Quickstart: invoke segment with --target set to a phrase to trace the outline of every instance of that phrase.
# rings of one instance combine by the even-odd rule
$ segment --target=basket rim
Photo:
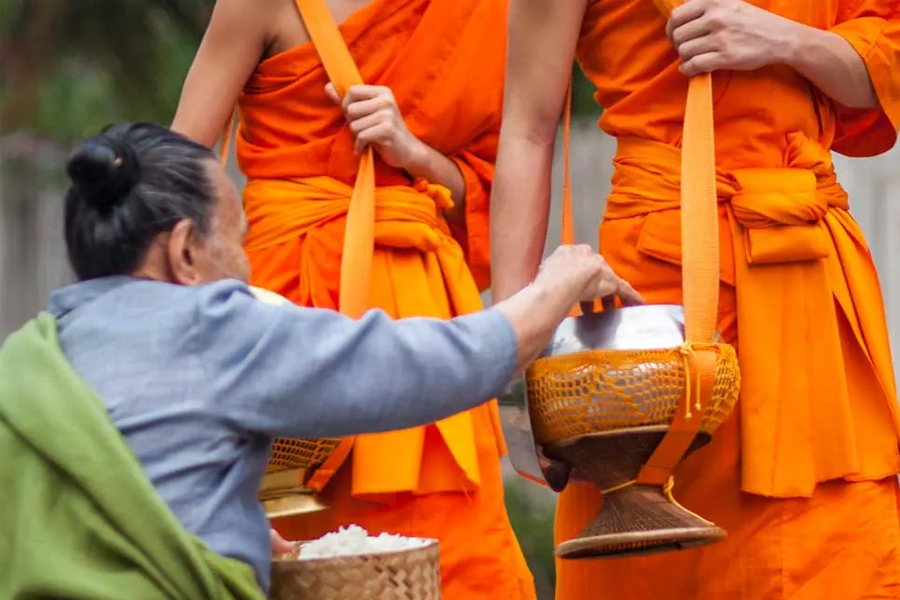
[[[606,353],[619,356],[641,354],[671,354],[682,350],[684,344],[679,345],[645,348],[615,348],[601,347],[580,349],[576,351],[557,354],[540,356],[534,360],[522,376],[527,382],[533,378],[529,373],[533,364],[542,364],[556,362],[566,359],[583,358],[587,355],[593,355]],[[721,339],[720,333],[712,345],[711,349],[718,355],[728,351],[723,348],[728,347],[733,349],[733,345]]]
[[[439,540],[431,538],[407,538],[426,541],[426,543],[417,547],[398,550],[367,552],[362,554],[347,554],[307,558],[285,558],[273,557],[272,564],[280,563],[287,564],[296,563],[315,564],[340,560],[370,558],[389,558],[412,554],[418,552],[423,552],[434,549],[439,547]],[[299,546],[309,543],[316,540],[303,540],[305,541],[294,542]]]

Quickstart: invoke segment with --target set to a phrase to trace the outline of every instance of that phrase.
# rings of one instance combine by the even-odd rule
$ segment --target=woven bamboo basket
[[[290,553],[278,557],[273,561],[270,599],[275,600],[440,600],[439,545],[435,539],[424,546],[402,551],[322,558],[297,559],[302,544],[297,544]]]
[[[276,519],[294,515],[320,511],[327,508],[318,501],[306,484],[316,469],[320,467],[340,443],[340,439],[297,439],[279,438],[273,443],[270,458],[260,491],[260,498],[268,519]]]

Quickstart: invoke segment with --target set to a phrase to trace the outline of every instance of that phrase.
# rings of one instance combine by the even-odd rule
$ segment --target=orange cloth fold
[[[869,72],[880,105],[873,109],[855,109],[837,106],[837,137],[833,145],[834,150],[850,156],[872,156],[889,150],[896,142],[896,133],[900,125],[900,78],[897,74],[900,63],[900,3],[867,1],[841,2],[841,12],[831,31],[843,37],[863,59]]]
[[[245,188],[244,205],[249,227],[244,249],[250,252],[272,245],[286,242],[303,235],[324,222],[346,216],[353,188],[330,177],[312,177],[298,180],[251,180]],[[402,248],[416,248],[423,252],[437,252],[440,247],[444,254],[464,263],[455,241],[449,238],[449,229],[441,213],[452,207],[453,203],[446,188],[419,179],[414,186],[384,186],[375,189],[375,244]]]

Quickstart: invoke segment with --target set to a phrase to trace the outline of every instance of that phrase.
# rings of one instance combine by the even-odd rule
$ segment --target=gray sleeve
[[[381,311],[370,311],[358,322],[330,310],[266,305],[255,299],[245,286],[232,282],[203,287],[199,309],[201,350],[210,385],[212,409],[240,428],[274,436],[297,437],[335,437],[400,429],[434,422],[475,406],[499,394],[512,376],[517,358],[517,341],[509,321],[497,310],[488,310],[447,321],[419,318],[394,321]]]

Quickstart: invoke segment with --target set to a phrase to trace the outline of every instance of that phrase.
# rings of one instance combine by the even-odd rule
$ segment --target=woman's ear
[[[167,253],[168,270],[174,283],[185,285],[196,285],[203,282],[203,278],[200,267],[202,260],[202,254],[204,250],[202,242],[192,222],[188,219],[183,219],[176,224],[169,234]]]

